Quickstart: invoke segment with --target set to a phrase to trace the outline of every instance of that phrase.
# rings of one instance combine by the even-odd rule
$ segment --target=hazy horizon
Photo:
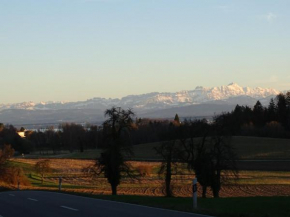
[[[208,87],[200,85],[188,90],[182,90],[169,92],[169,91],[160,92],[158,91],[153,91],[145,93],[134,94],[134,93],[131,94],[118,97],[111,97],[95,96],[90,98],[86,98],[77,100],[59,100],[37,101],[33,101],[31,100],[27,101],[23,101],[7,103],[1,103],[0,101],[0,104],[13,104],[29,102],[38,103],[58,102],[62,102],[64,103],[69,102],[84,101],[89,100],[95,98],[115,99],[122,99],[123,97],[132,96],[144,95],[152,93],[161,93],[159,94],[168,93],[175,93],[185,91],[189,91],[193,90],[198,87],[209,88],[215,88],[213,87]],[[233,83],[238,85],[243,88],[245,87],[241,86],[235,82],[232,82],[226,85],[220,85],[215,87],[227,86],[232,84]],[[278,91],[284,92],[290,90],[278,90],[274,88],[269,87],[269,89],[274,89]],[[259,88],[257,87],[252,87],[255,88]],[[265,89],[268,87],[264,88]],[[251,86],[250,88],[252,88]]]
[[[53,101],[81,101],[95,97],[116,98],[153,92],[175,92],[183,90],[191,90],[198,86],[211,87],[225,85],[234,82],[241,86],[271,88],[281,91],[290,89],[289,63],[290,45],[290,16],[288,12],[290,2],[285,0],[271,1],[225,1],[201,1],[185,0],[181,1],[165,0],[156,1],[110,0],[61,0],[41,1],[31,0],[25,1],[11,0],[0,2],[0,9],[0,51],[1,75],[0,84],[5,93],[1,93],[0,103],[7,103]]]

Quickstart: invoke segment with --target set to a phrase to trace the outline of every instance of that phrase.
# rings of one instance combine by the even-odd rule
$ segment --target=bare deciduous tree
[[[103,123],[104,135],[104,144],[103,151],[100,156],[97,160],[95,166],[91,170],[95,175],[104,174],[111,186],[112,191],[112,195],[117,195],[117,187],[120,183],[120,181],[124,175],[128,175],[130,177],[134,177],[132,168],[126,161],[133,155],[132,146],[130,136],[130,131],[133,126],[133,119],[134,114],[132,110],[124,110],[119,107],[113,107],[105,111],[105,116],[109,118]]]
[[[41,176],[41,183],[43,184],[45,174],[46,174],[52,171],[50,164],[50,160],[46,159],[45,160],[41,160],[39,161],[35,164],[35,168],[36,172],[40,174]]]
[[[174,170],[176,173],[177,169],[177,164],[176,162],[179,155],[180,149],[181,148],[177,139],[176,134],[177,126],[171,123],[164,131],[160,136],[163,141],[158,147],[155,147],[155,150],[158,155],[162,157],[162,161],[161,166],[159,171],[159,175],[164,174],[165,178],[165,194],[167,197],[171,197],[173,193],[172,192],[172,177]]]

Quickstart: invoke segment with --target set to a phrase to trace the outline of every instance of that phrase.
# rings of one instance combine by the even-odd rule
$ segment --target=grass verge
[[[184,198],[174,197],[170,198],[162,197],[133,196],[129,195],[119,195],[115,196],[109,195],[95,195],[82,193],[78,193],[64,192],[66,193],[81,196],[89,197],[99,199],[115,201],[134,204],[166,209],[203,214],[220,217],[283,217],[290,216],[290,197],[259,197],[237,198],[198,198],[198,204],[199,208],[196,210],[192,210],[192,198]]]

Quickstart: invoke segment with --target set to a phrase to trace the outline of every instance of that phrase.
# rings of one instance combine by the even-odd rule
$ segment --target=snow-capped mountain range
[[[40,102],[42,103],[27,102],[12,104],[0,104],[0,122],[6,123],[19,124],[44,123],[77,122],[96,122],[104,120],[104,110],[114,106],[119,106],[123,108],[132,108],[139,117],[146,117],[163,118],[174,117],[175,113],[178,113],[180,117],[209,116],[223,112],[231,111],[236,104],[253,106],[259,99],[263,105],[267,105],[271,99],[281,92],[270,88],[256,88],[242,87],[235,83],[218,87],[209,88],[198,86],[194,90],[182,91],[174,93],[161,93],[155,92],[138,95],[132,95],[126,96],[120,99],[116,98],[115,99],[97,98],[89,99],[85,101],[71,102]]]
[[[241,87],[235,83],[231,83],[230,85],[210,88],[199,86],[193,90],[176,92],[177,93],[161,93],[155,92],[139,95],[131,95],[118,99],[93,98],[85,101],[71,102],[43,102],[39,103],[29,102],[25,102],[13,104],[0,104],[0,110],[9,109],[43,110],[72,109],[99,109],[108,108],[112,106],[120,106],[126,108],[131,108],[139,110],[158,109],[205,103],[220,100],[226,100],[229,104],[231,98],[242,97],[247,97],[250,99],[260,100],[269,97],[273,97],[281,92],[274,89],[256,87],[258,88]]]

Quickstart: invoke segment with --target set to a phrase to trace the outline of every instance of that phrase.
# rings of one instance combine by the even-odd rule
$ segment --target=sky
[[[0,88],[0,103],[12,103],[28,101],[74,101],[90,99],[94,97],[119,98],[127,95],[154,92],[174,92],[184,90],[191,90],[198,86],[210,87],[225,85],[234,82],[241,86],[274,88],[278,90],[290,90],[290,0],[284,0],[201,0],[48,0],[0,0]]]

